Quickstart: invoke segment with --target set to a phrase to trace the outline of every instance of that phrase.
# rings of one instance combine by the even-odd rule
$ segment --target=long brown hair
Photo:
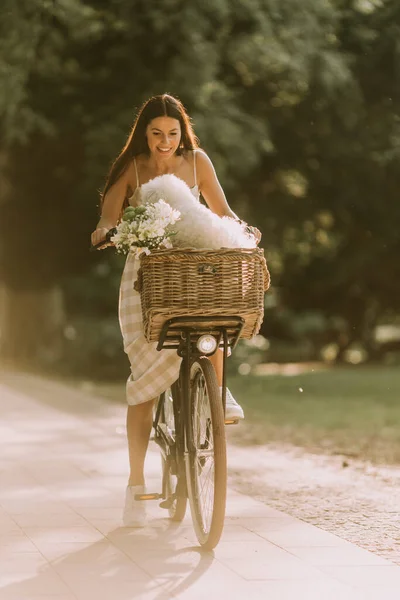
[[[173,96],[166,94],[154,96],[145,102],[138,114],[126,143],[122,150],[112,165],[101,197],[101,208],[106,194],[106,193],[125,171],[133,158],[141,154],[149,154],[149,149],[146,136],[146,129],[151,120],[161,116],[167,116],[176,119],[180,122],[181,130],[181,137],[179,146],[176,153],[180,155],[188,151],[198,148],[198,140],[194,133],[190,119],[181,101]],[[124,205],[127,203],[125,198]]]

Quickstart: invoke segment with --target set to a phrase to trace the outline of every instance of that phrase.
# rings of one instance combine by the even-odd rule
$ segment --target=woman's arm
[[[219,182],[212,162],[204,151],[198,150],[195,156],[198,176],[199,188],[208,206],[212,211],[220,216],[227,216],[235,219],[240,220],[238,216],[231,209],[227,201],[223,190]],[[261,239],[261,233],[257,228],[248,226],[248,230],[254,235],[257,245]]]
[[[128,188],[136,189],[136,176],[133,164],[131,164],[107,192],[104,198],[100,220],[97,225],[95,230],[92,234],[91,239],[92,245],[99,244],[102,239],[104,239],[108,230],[116,226],[120,216],[123,204]]]
[[[230,208],[218,179],[213,165],[210,159],[205,152],[197,149],[195,158],[198,177],[198,183],[200,191],[208,206],[212,211],[220,216],[228,216],[238,220],[238,217]]]
[[[116,225],[119,219],[124,200],[129,186],[132,189],[136,189],[136,178],[135,171],[132,163],[118,179],[107,192],[104,198],[100,220],[97,227],[107,227],[110,229]]]

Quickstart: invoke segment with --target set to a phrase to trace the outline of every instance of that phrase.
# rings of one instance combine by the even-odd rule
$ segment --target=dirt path
[[[252,446],[245,448],[232,443],[229,452],[230,477],[232,486],[253,496],[271,506],[319,527],[386,558],[400,565],[400,467],[378,467],[357,461],[349,461],[339,456],[334,457],[311,454],[292,447]],[[229,437],[236,438],[237,433]]]

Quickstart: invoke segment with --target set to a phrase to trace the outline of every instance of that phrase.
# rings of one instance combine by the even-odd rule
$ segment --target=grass
[[[246,411],[246,422],[233,433],[233,439],[240,443],[290,443],[312,451],[340,454],[369,460],[375,463],[400,463],[400,370],[394,368],[362,366],[337,368],[304,373],[293,376],[282,375],[246,376],[233,375],[229,379],[230,389]]]
[[[240,426],[229,428],[229,439],[240,444],[291,444],[313,452],[344,455],[370,461],[377,464],[400,464],[400,369],[393,367],[367,366],[339,367],[305,372],[295,375],[228,375],[229,386],[236,398],[244,408],[246,419]],[[115,385],[93,384],[93,391],[109,399],[124,402],[125,391],[123,383]]]

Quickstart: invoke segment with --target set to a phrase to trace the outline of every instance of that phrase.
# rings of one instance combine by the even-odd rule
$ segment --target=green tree
[[[327,80],[326,70],[313,81],[306,98],[299,104],[291,121],[285,123],[292,127],[292,149],[277,142],[279,157],[290,155],[292,166],[305,182],[305,194],[298,199],[296,187],[279,207],[288,214],[288,220],[280,219],[278,247],[282,250],[280,283],[285,304],[296,310],[314,309],[323,312],[328,318],[341,317],[346,326],[339,334],[340,354],[354,341],[361,341],[373,357],[375,353],[373,331],[380,318],[392,311],[398,312],[400,292],[398,255],[400,247],[396,224],[400,215],[397,191],[399,183],[399,89],[397,40],[400,12],[395,3],[360,2],[343,7],[333,37],[343,59],[348,64],[347,75],[338,87],[328,89],[320,86]],[[289,130],[281,139],[288,139]]]
[[[319,309],[328,317],[341,317],[347,323],[346,344],[353,339],[370,338],[371,327],[385,310],[398,310],[398,282],[396,217],[399,210],[396,200],[398,149],[398,40],[399,10],[394,1],[365,0],[356,2],[298,0],[195,0],[135,1],[110,0],[5,0],[0,41],[0,111],[2,128],[0,214],[1,241],[0,258],[1,278],[7,287],[10,306],[20,306],[15,297],[28,299],[24,314],[35,314],[31,290],[37,290],[38,305],[43,305],[43,291],[62,284],[67,291],[68,311],[114,312],[120,262],[108,253],[87,253],[89,234],[97,219],[98,192],[111,162],[124,141],[137,109],[149,95],[166,91],[178,95],[188,108],[203,146],[210,153],[232,205],[243,217],[261,226],[268,257],[282,302],[294,310]],[[23,331],[14,336],[12,324],[5,339],[5,347],[14,339],[13,355],[20,355],[25,344]],[[44,321],[38,316],[27,354],[31,355]],[[111,279],[98,279],[102,266]],[[18,310],[10,323],[21,323]]]

